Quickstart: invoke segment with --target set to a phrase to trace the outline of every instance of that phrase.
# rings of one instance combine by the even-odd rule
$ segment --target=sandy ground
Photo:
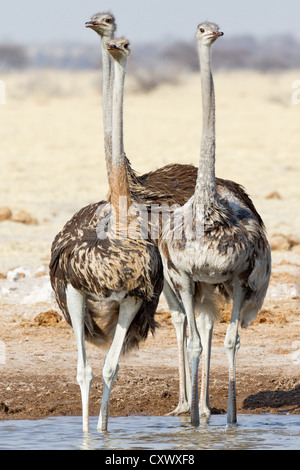
[[[0,419],[33,418],[56,415],[80,414],[80,395],[76,380],[76,349],[72,329],[56,315],[60,313],[51,294],[47,269],[51,242],[66,221],[80,208],[105,197],[107,190],[103,149],[100,79],[98,72],[74,73],[43,71],[2,77],[6,84],[6,104],[0,106],[1,122],[1,138],[0,207],[10,208],[9,219],[0,222]],[[300,78],[300,70],[288,73],[270,74],[220,72],[215,75],[217,106],[217,176],[234,180],[244,185],[265,222],[272,248],[273,270],[270,286],[263,309],[247,330],[241,330],[241,345],[237,361],[238,413],[285,412],[300,413],[300,184],[300,134],[299,129],[300,105],[292,104],[292,82]],[[201,128],[201,98],[199,76],[182,76],[176,86],[163,84],[149,94],[138,91],[133,76],[128,76],[125,106],[125,144],[127,153],[135,169],[142,173],[171,162],[197,163]],[[177,352],[175,334],[163,297],[159,306],[157,318],[161,325],[154,338],[150,337],[140,348],[121,360],[119,375],[112,392],[111,415],[149,414],[158,415],[168,413],[177,406],[178,396]],[[227,363],[223,345],[228,317],[226,306],[221,322],[216,325],[213,340],[210,399],[213,413],[221,413],[227,410]],[[89,345],[88,354],[95,375],[91,397],[91,414],[98,415],[101,399],[101,370],[105,353]]]

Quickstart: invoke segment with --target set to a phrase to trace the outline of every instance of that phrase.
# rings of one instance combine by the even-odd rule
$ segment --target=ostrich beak
[[[95,21],[88,21],[90,22],[86,22],[85,25],[87,28],[100,27],[100,28],[106,25],[102,25],[104,24],[102,23]]]
[[[119,50],[117,46],[112,44],[108,44],[107,47],[108,50]]]
[[[215,32],[209,33],[204,36],[212,38],[217,38],[224,35],[224,33],[222,32],[217,31]]]

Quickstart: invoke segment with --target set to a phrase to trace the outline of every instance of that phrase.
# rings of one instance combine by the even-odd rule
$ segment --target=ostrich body
[[[215,175],[215,108],[213,79],[211,71],[211,46],[218,37],[223,35],[214,23],[205,23],[198,26],[197,37],[199,56],[201,68],[203,119],[202,135],[199,166],[195,190],[193,195],[185,205],[173,212],[173,227],[165,229],[160,250],[163,260],[165,276],[184,306],[188,321],[189,335],[188,350],[191,361],[191,422],[197,426],[199,419],[197,379],[199,360],[202,349],[202,334],[198,332],[194,313],[196,301],[195,282],[205,291],[215,285],[221,285],[233,300],[233,305],[230,323],[227,329],[224,345],[227,353],[229,369],[229,390],[227,419],[230,424],[236,422],[236,386],[235,371],[236,353],[239,347],[238,323],[245,327],[255,317],[263,302],[269,282],[271,265],[270,250],[262,223],[256,212],[225,187],[218,191]],[[184,210],[191,214],[192,226],[179,238],[175,236],[182,227],[178,226],[177,220],[181,221]],[[215,313],[208,308],[207,313],[212,323]]]
[[[180,164],[170,164],[140,176],[131,167],[129,160],[125,157],[127,172],[131,195],[134,200],[144,204],[150,212],[152,204],[162,205],[165,207],[175,205],[183,206],[194,194],[198,170],[194,165]],[[208,386],[211,339],[214,320],[217,316],[217,303],[218,297],[215,289],[212,285],[195,283],[195,309],[200,315],[196,322],[201,334],[203,350],[202,355],[202,375],[200,403],[201,416],[210,417],[209,400],[209,390]],[[190,408],[190,377],[186,346],[186,317],[181,299],[177,295],[169,276],[165,276],[164,292],[171,314],[176,333],[178,345],[179,369],[179,402],[177,408],[169,414],[178,414],[188,412]],[[113,81],[113,69],[111,65],[112,59],[106,48],[107,41],[114,36],[116,25],[114,16],[110,13],[97,13],[85,25],[94,30],[101,37],[103,68],[103,100],[110,94]],[[263,222],[243,187],[233,181],[216,178],[216,189],[220,198],[231,198],[235,203],[252,213],[263,231],[264,228]],[[109,121],[111,114],[110,101],[106,100],[103,107],[104,117],[104,131],[106,135],[106,142],[111,142],[111,125]],[[105,146],[105,152],[108,170],[111,165],[111,146]],[[161,236],[161,226],[156,231],[158,238],[153,238],[160,250],[163,248]],[[97,204],[93,209],[97,211]],[[225,292],[221,285],[221,292]],[[165,273],[169,272],[166,266]]]
[[[149,237],[143,238],[131,233],[129,221],[124,220],[120,200],[125,200],[126,209],[131,205],[131,201],[124,158],[122,120],[124,79],[127,60],[129,53],[128,41],[121,40],[107,46],[113,57],[115,73],[113,96],[111,171],[109,179],[110,195],[110,202],[103,201],[83,208],[70,220],[56,237],[52,246],[50,269],[51,282],[58,302],[68,322],[73,326],[78,350],[77,379],[81,389],[83,416],[83,431],[89,431],[88,410],[90,389],[92,380],[92,371],[87,362],[84,337],[102,346],[108,345],[112,341],[103,368],[103,394],[98,425],[98,430],[107,431],[110,395],[112,386],[117,374],[120,353],[130,349],[147,337],[149,331],[154,331],[155,327],[154,315],[163,286],[162,262],[158,249]],[[114,216],[116,224],[110,222]],[[100,305],[104,302],[104,308]]]

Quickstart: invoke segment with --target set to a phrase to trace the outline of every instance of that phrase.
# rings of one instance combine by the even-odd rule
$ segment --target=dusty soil
[[[2,347],[5,343],[5,362],[3,352],[0,367],[0,419],[33,419],[57,415],[81,415],[80,391],[76,381],[76,366],[77,354],[72,330],[60,316],[59,312],[46,303],[37,303],[27,308],[32,314],[19,317],[18,312],[20,307],[2,302],[0,312]],[[271,294],[257,319],[245,330],[241,330],[241,345],[237,362],[237,401],[239,413],[300,413],[300,354],[299,321],[300,309],[298,292],[295,288],[299,280],[298,276],[287,272],[273,274],[270,290]],[[139,415],[164,415],[176,408],[178,397],[177,350],[174,329],[166,306],[162,298],[157,318],[161,326],[153,337],[149,337],[141,347],[121,359],[118,378],[113,387],[110,416]],[[223,345],[230,307],[224,307],[221,321],[215,326],[212,355],[210,401],[213,413],[225,413],[227,408],[227,363]],[[91,415],[98,415],[100,407],[102,390],[101,370],[106,352],[88,344],[88,357],[94,373],[94,378],[91,395]],[[279,286],[284,286],[285,292],[290,292],[284,302],[271,292],[279,292]],[[299,266],[281,264],[278,269],[283,267],[291,271]],[[8,308],[11,316],[5,314]],[[20,278],[19,283],[25,282]]]

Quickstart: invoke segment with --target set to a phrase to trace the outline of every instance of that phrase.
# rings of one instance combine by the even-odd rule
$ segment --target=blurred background
[[[226,34],[216,49],[214,59],[214,68],[233,69],[242,69],[249,68],[263,71],[277,69],[296,68],[300,66],[300,37],[299,26],[300,4],[298,0],[254,0],[246,2],[235,0],[211,0],[206,2],[197,0],[153,0],[149,1],[131,0],[106,0],[102,1],[90,0],[83,2],[67,0],[54,0],[43,2],[36,0],[2,2],[0,22],[0,71],[50,67],[62,69],[90,69],[100,66],[100,50],[96,35],[85,28],[84,23],[96,12],[109,10],[115,14],[118,24],[118,34],[127,36],[132,44],[132,57],[130,67],[146,67],[163,70],[178,68],[182,71],[198,70],[198,60],[195,51],[194,35],[198,23],[207,20],[217,22]]]

